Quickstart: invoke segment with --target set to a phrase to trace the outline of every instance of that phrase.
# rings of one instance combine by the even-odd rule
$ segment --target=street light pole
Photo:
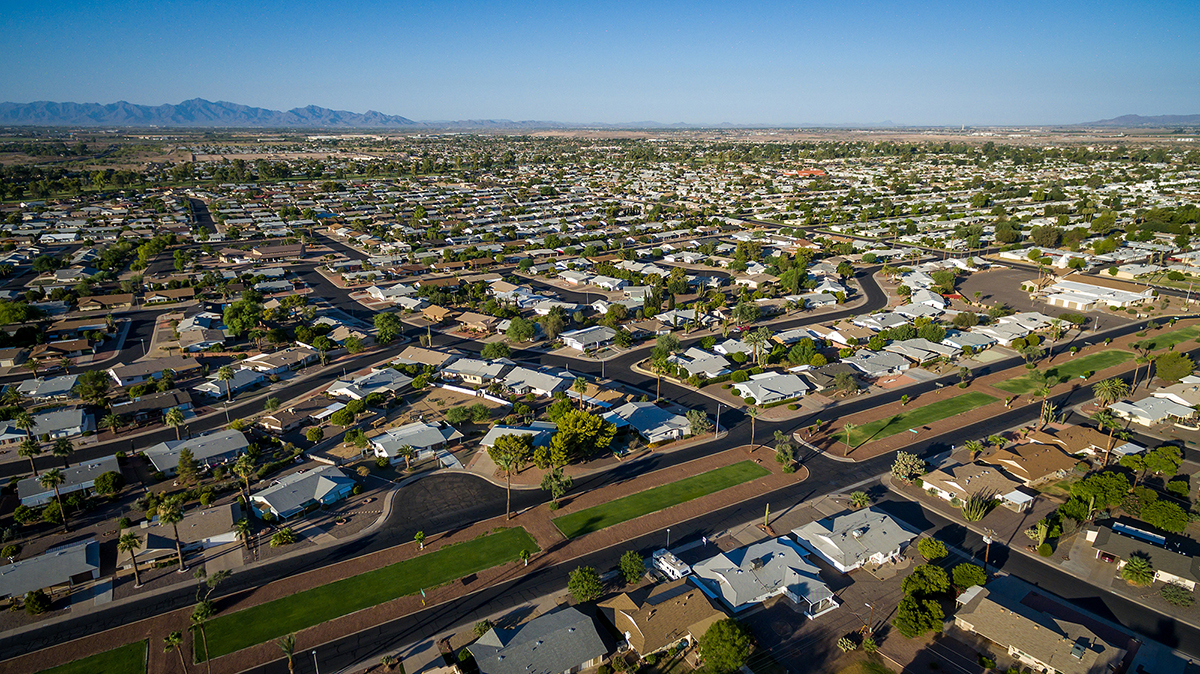
[[[986,576],[990,552],[990,545],[993,541],[992,537],[996,535],[994,531],[989,528],[985,528],[984,532],[983,541],[985,545],[984,571]]]
[[[316,674],[320,674],[319,665],[317,659],[317,652],[314,648],[311,652],[314,662],[314,667],[316,671]]]
[[[145,341],[144,338],[138,338],[141,343],[144,358],[147,354],[146,353]]]
[[[724,405],[722,403],[718,403],[718,409],[716,417],[716,423],[714,427],[714,439],[718,435],[719,431],[719,421],[721,409]]]
[[[668,549],[669,551],[670,541],[670,528],[666,529],[667,542],[666,549]]]

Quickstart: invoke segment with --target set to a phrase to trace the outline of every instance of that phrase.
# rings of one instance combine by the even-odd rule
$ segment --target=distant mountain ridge
[[[406,118],[372,111],[357,113],[312,106],[283,111],[247,106],[223,101],[213,102],[197,98],[174,105],[144,106],[121,101],[107,104],[38,101],[31,103],[0,103],[0,124],[55,126],[136,126],[267,128],[387,128],[410,127],[418,123]]]
[[[1079,124],[1075,126],[1091,126],[1128,128],[1145,127],[1188,126],[1200,126],[1200,114],[1145,116],[1131,114],[1109,119]]]

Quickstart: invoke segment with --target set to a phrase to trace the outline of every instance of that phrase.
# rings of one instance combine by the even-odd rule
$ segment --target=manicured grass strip
[[[441,585],[478,571],[519,559],[521,550],[533,553],[539,550],[537,543],[522,527],[503,530],[358,575],[233,613],[220,615],[207,624],[207,639],[212,658],[218,657],[308,628],[347,614]],[[202,639],[196,639],[196,661],[202,661]]]
[[[943,419],[960,414],[996,401],[996,397],[980,392],[971,392],[946,399],[865,424],[853,430],[851,434],[851,446],[856,447],[870,440],[877,440]],[[844,430],[836,434],[842,442],[846,442]]]
[[[1200,325],[1196,326],[1191,326],[1171,331],[1158,334],[1133,344],[1134,348],[1144,350],[1155,351],[1193,339],[1197,338],[1200,334]]]
[[[38,674],[146,674],[147,668],[146,658],[147,648],[146,639],[114,649],[39,672]]]
[[[567,538],[574,538],[592,532],[682,503],[770,474],[768,470],[750,460],[737,463],[614,500],[607,503],[551,520]]]
[[[1112,349],[1088,355],[1073,357],[1067,354],[1057,355],[1053,366],[1045,370],[1045,376],[1065,381],[1080,376],[1087,372],[1096,372],[1120,364],[1133,357],[1132,352],[1116,349]],[[1042,386],[1040,378],[1031,373],[993,384],[997,388],[1016,394],[1032,393]]]

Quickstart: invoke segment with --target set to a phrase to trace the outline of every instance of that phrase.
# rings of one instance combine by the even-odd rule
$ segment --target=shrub
[[[982,568],[972,563],[959,563],[952,571],[953,582],[955,586],[963,589],[975,585],[984,585],[987,580],[986,574]]]
[[[748,405],[754,405],[756,400],[752,397],[748,396],[744,398],[743,399],[744,403]]]
[[[746,371],[742,370],[738,370],[732,374],[730,378],[733,382],[738,383],[743,383],[749,381],[749,376]]]
[[[376,457],[375,461],[377,468],[382,469],[386,469],[391,461],[386,457],[380,456]]]
[[[1043,557],[1050,557],[1053,553],[1053,549],[1049,543],[1042,543],[1037,549],[1039,555]]]
[[[979,654],[978,659],[979,665],[986,669],[991,669],[996,667],[996,662],[992,659],[983,654]]]
[[[273,535],[270,540],[270,546],[274,548],[286,545],[294,544],[297,540],[294,531],[289,527],[280,530]]]
[[[790,403],[786,406],[788,410],[794,411],[799,409],[799,405],[795,403]]]
[[[1194,602],[1194,596],[1193,592],[1179,585],[1172,583],[1167,583],[1161,588],[1160,593],[1163,599],[1174,606],[1181,607],[1190,607]]]
[[[948,552],[947,548],[941,541],[931,538],[923,538],[918,544],[918,552],[928,560],[933,561],[947,556]]]
[[[25,610],[30,615],[40,615],[50,610],[51,606],[51,602],[48,596],[41,590],[28,592],[25,596]]]

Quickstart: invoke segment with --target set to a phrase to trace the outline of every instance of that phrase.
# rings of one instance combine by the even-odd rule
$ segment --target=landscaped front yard
[[[147,666],[146,658],[147,652],[147,642],[142,640],[108,651],[39,672],[38,674],[145,674]]]
[[[1133,357],[1133,353],[1118,349],[1111,349],[1083,356],[1072,357],[1066,354],[1057,356],[1053,365],[1045,370],[1045,377],[1067,380],[1084,375],[1089,372],[1097,372],[1122,363]],[[1027,394],[1038,390],[1043,384],[1040,376],[1031,373],[993,384],[997,388],[1016,394]]]
[[[751,461],[743,461],[668,484],[653,488],[600,505],[556,518],[552,521],[567,538],[574,538],[719,491],[770,474],[767,469]]]
[[[883,439],[892,435],[941,420],[997,401],[996,397],[980,392],[967,393],[902,412],[892,416],[865,424],[852,430],[849,443],[844,430],[838,432],[834,435],[841,441],[855,448],[868,441]]]
[[[539,551],[537,543],[523,528],[514,527],[451,546],[378,569],[213,619],[207,626],[207,642],[214,658],[293,633],[344,615],[447,583],[472,573],[519,559],[522,549],[532,553]],[[196,662],[205,660],[202,640],[196,639]]]

